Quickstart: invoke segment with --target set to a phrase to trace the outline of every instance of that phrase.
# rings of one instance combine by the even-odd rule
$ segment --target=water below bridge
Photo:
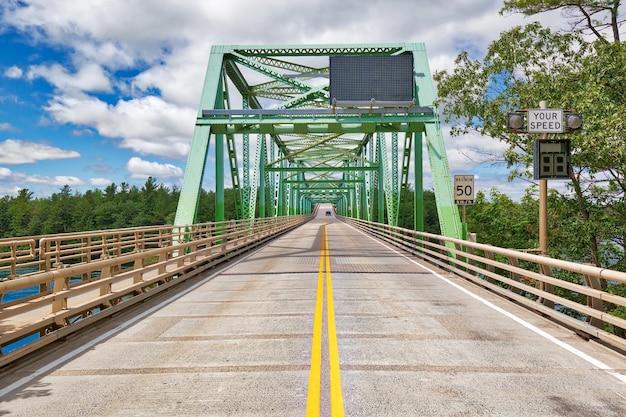
[[[334,218],[323,209],[318,217],[228,267],[148,302],[71,338],[0,379],[0,416],[395,416],[626,416],[626,358],[464,280],[407,257]]]

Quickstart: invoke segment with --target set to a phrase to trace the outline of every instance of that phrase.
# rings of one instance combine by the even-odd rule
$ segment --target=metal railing
[[[183,227],[163,226],[113,230],[0,240],[0,271],[6,276],[0,280],[0,367],[30,352],[156,294],[216,266],[308,221],[312,216],[287,216],[283,217],[198,224]],[[13,299],[16,293],[34,288],[33,294]]]
[[[494,292],[550,318],[571,329],[583,337],[592,338],[626,352],[626,340],[623,336],[626,328],[626,320],[609,311],[626,308],[626,298],[608,291],[611,286],[626,283],[626,273],[552,258],[511,249],[506,249],[483,244],[415,231],[387,225],[348,218],[343,220],[361,230],[455,274],[488,288]]]

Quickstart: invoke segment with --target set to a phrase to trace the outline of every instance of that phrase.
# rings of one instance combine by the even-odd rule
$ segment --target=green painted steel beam
[[[386,157],[386,152],[383,153],[383,146],[384,135],[379,132],[377,139],[377,157],[379,164],[379,168],[377,172],[376,171],[378,186],[377,190],[378,192],[377,199],[378,221],[380,223],[384,223],[385,215],[385,199],[384,195],[385,183],[385,176],[384,161]]]
[[[183,185],[180,192],[178,205],[175,217],[174,225],[181,226],[194,224],[197,216],[197,211],[207,155],[209,146],[210,130],[209,126],[197,126],[195,127],[191,146],[186,166]]]
[[[290,183],[301,184],[341,184],[348,183],[352,184],[353,183],[362,183],[362,179],[346,180],[348,179],[337,179],[335,180],[288,180],[286,181]]]
[[[196,124],[186,166],[183,184],[181,188],[174,224],[178,226],[190,225],[195,223],[208,150],[211,132],[210,127]],[[219,48],[215,47],[211,50],[203,87],[198,114],[198,118],[202,118],[202,109],[209,109],[222,108],[223,104],[221,100],[223,55],[219,52]]]
[[[420,122],[389,121],[384,123],[376,122],[359,122],[358,120],[341,123],[333,121],[326,122],[316,119],[315,121],[294,123],[288,119],[278,119],[276,120],[266,120],[254,122],[249,122],[235,123],[224,121],[214,121],[205,123],[205,120],[199,120],[197,124],[204,124],[211,125],[212,131],[222,134],[242,134],[247,133],[284,135],[295,134],[322,134],[326,133],[345,134],[375,133],[398,132],[421,132],[425,131],[425,125],[429,123],[434,123],[431,119],[428,123]]]
[[[399,191],[407,187],[412,137],[416,141],[413,151],[415,155],[416,215],[420,210],[422,171],[418,141],[425,137],[443,235],[456,237],[458,211],[453,203],[450,175],[438,117],[434,109],[434,92],[424,44],[419,43],[394,44],[274,45],[229,45],[213,46],[211,52],[175,222],[179,225],[193,223],[210,143],[216,147],[215,175],[219,206],[223,206],[224,168],[224,137],[226,142],[233,185],[242,190],[243,216],[254,217],[257,207],[256,190],[260,192],[259,210],[277,215],[300,213],[318,202],[333,202],[343,214],[372,219],[374,201],[378,201],[379,221],[383,221],[385,206],[389,223],[396,223]],[[329,105],[329,63],[332,55],[396,55],[409,53],[413,55],[415,88],[413,105],[394,103],[397,107],[371,106],[352,108]],[[402,166],[402,180],[398,179],[398,135],[401,131],[406,135]],[[243,185],[239,184],[237,156],[243,156]],[[258,134],[253,168],[251,165],[252,155],[251,134]],[[266,190],[271,194],[272,210],[265,210]],[[233,98],[238,94],[242,99],[242,108],[234,108]],[[217,207],[218,218],[225,208]],[[386,134],[391,134],[391,142],[384,139]]]
[[[306,172],[343,172],[374,171],[378,170],[378,165],[372,165],[365,167],[321,167],[287,168],[266,166],[266,171],[275,171]]]
[[[306,193],[314,193],[312,194],[321,193],[330,193],[332,194],[349,192],[347,191],[350,189],[355,187],[348,187],[336,188],[330,187],[328,188],[301,188],[300,187],[299,192]]]
[[[440,125],[437,120],[437,123],[426,124],[426,146],[431,169],[432,178],[442,235],[459,239],[462,239],[462,227],[458,209],[454,203],[453,184]],[[419,48],[413,52],[415,68],[420,68],[424,75],[415,77],[418,105],[425,106],[432,106],[436,97],[432,81],[425,48]]]
[[[289,56],[293,57],[302,56],[321,56],[344,55],[390,55],[395,54],[404,50],[410,50],[415,44],[362,44],[364,45],[353,44],[304,45],[243,45],[223,46],[225,51],[236,51],[242,55],[263,56]]]

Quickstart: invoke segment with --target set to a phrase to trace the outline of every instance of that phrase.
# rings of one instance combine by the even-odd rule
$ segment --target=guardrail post
[[[468,241],[473,243],[477,243],[477,237],[476,233],[468,233]],[[474,255],[474,248],[470,246],[470,247],[467,248],[467,253],[471,255]],[[471,257],[468,261],[470,265],[475,266],[475,262]]]
[[[143,258],[136,259],[134,263],[133,270],[137,271],[133,276],[133,283],[138,283],[142,281],[143,279],[143,272],[141,271],[145,266],[145,258],[141,257]]]
[[[554,287],[552,284],[548,284],[542,281],[539,284],[539,289],[543,291],[547,292],[554,295]],[[548,265],[540,264],[540,270],[541,274],[552,277],[552,268]],[[539,297],[537,301],[542,304],[550,308],[554,308],[554,302],[543,297]]]
[[[54,279],[54,284],[53,293],[56,294],[69,289],[69,277],[61,276],[61,277]],[[62,310],[67,309],[67,296],[60,296],[60,298],[55,298],[52,304],[52,313],[56,313]],[[62,269],[63,267],[58,268]]]
[[[493,252],[485,251],[485,257],[489,260],[493,261],[495,260],[495,256]],[[495,273],[495,266],[490,264],[486,263],[486,268],[485,268],[488,272]],[[486,276],[486,280],[491,283],[492,283],[494,284],[498,282],[492,278]]]
[[[17,266],[16,268],[17,260],[17,242],[13,241],[12,243],[11,241],[11,260],[10,273],[10,277],[13,277],[17,276]]]
[[[591,288],[599,290],[602,290],[601,283],[599,277],[583,274],[584,280],[586,285]],[[587,296],[587,305],[591,307],[596,310],[603,312],[604,310],[603,305],[603,301],[600,299],[595,297]],[[598,318],[590,316],[586,316],[586,321],[595,327],[602,328],[603,326],[603,321]]]
[[[111,267],[107,266],[101,269],[100,279],[105,281],[100,285],[99,295],[104,296],[110,294],[112,291],[112,284],[110,280],[107,279],[111,277]],[[102,304],[106,307],[109,307],[113,304],[109,301]]]
[[[168,257],[168,254],[163,252],[162,251],[159,255],[159,262],[160,264],[158,268],[158,274],[160,275],[165,273],[166,272],[166,268],[165,261],[167,261]]]
[[[454,243],[455,249],[460,252],[465,252],[465,246],[459,243]],[[467,258],[465,257],[459,256],[457,259],[462,262],[467,262]],[[452,264],[453,265],[451,266],[460,267],[460,265]],[[467,268],[463,268],[463,270],[467,271]]]
[[[516,267],[519,267],[518,257],[510,256],[508,257],[509,265]],[[512,272],[510,272],[510,279],[516,281],[521,282],[521,277],[518,273]],[[509,290],[517,294],[521,294],[521,289],[510,285]]]
[[[47,249],[50,241],[45,238],[41,238],[39,242],[39,253],[40,261],[44,264],[39,269],[45,271],[50,271],[51,267],[51,261],[49,253]]]

